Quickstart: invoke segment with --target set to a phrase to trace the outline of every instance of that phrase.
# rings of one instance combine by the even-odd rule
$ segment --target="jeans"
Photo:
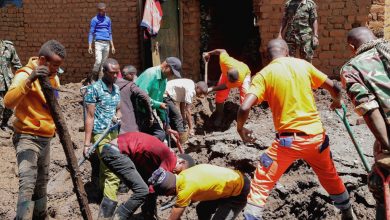
[[[108,144],[103,147],[101,154],[102,160],[104,164],[124,182],[133,192],[130,198],[123,204],[130,213],[134,213],[139,206],[144,202],[149,192],[148,186],[147,185],[142,178],[131,159],[126,155],[120,153],[118,149],[113,145]]]
[[[95,63],[93,67],[92,74],[92,80],[97,81],[99,77],[99,71],[100,73],[102,69],[102,65],[108,57],[110,49],[110,42],[108,41],[95,41]]]
[[[165,132],[161,127],[157,119],[155,118],[151,127],[139,127],[140,131],[151,135],[159,139],[159,140],[163,142],[165,140],[166,136]]]
[[[42,199],[47,197],[47,184],[49,180],[50,149],[50,144],[51,138],[42,137],[26,134],[21,134],[15,133],[13,137],[13,143],[16,148],[16,154],[18,166],[19,182],[19,186],[17,215],[17,219],[23,219],[24,211],[18,210],[24,207],[19,204],[21,204]]]
[[[172,127],[172,129],[182,133],[186,131],[184,126],[184,122],[180,111],[176,106],[174,101],[170,97],[166,97],[165,96],[164,101],[167,105],[169,111],[169,115],[168,115],[171,129]]]
[[[249,178],[244,175],[244,185],[241,193],[237,196],[230,197],[211,201],[204,201],[199,203],[196,208],[197,215],[199,220],[207,220],[211,219],[216,220],[232,220],[236,218],[241,211],[245,206],[247,202],[247,196],[250,190],[250,182]]]

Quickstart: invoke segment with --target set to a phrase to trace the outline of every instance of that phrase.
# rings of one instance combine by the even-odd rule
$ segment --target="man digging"
[[[250,180],[239,171],[213,165],[209,164],[201,164],[185,170],[176,175],[161,168],[155,171],[149,181],[153,186],[156,192],[161,195],[176,195],[176,202],[172,210],[168,220],[179,220],[183,214],[186,208],[192,202],[200,201],[196,208],[197,214],[199,220],[233,220],[239,215],[246,204],[250,186]]]
[[[377,39],[372,32],[372,31],[365,27],[359,27],[351,30],[348,34],[347,41],[355,56],[347,62],[341,69],[341,75],[342,83],[352,101],[355,106],[355,111],[358,115],[363,116],[364,120],[376,139],[374,146],[374,156],[375,162],[371,173],[369,176],[368,185],[376,201],[376,219],[385,219],[385,212],[383,183],[376,170],[379,169],[386,177],[390,172],[390,162],[389,158],[390,144],[390,77],[388,68],[390,64],[390,43],[383,39]]]
[[[310,165],[318,177],[321,184],[329,194],[336,207],[341,210],[343,220],[356,219],[350,201],[349,194],[337,172],[332,159],[329,143],[329,138],[325,132],[314,101],[312,90],[321,87],[329,91],[333,99],[332,108],[341,107],[341,89],[312,65],[304,60],[288,57],[288,47],[286,42],[280,38],[268,42],[267,51],[271,59],[271,63],[261,70],[253,79],[249,90],[238,112],[237,121],[237,130],[244,142],[254,142],[252,131],[244,127],[252,106],[263,101],[268,101],[272,113],[277,136],[270,147],[261,156],[251,184],[251,189],[248,199],[248,203],[243,214],[247,220],[261,219],[266,201],[275,184],[292,163],[296,160],[303,159]]]
[[[159,140],[164,141],[166,137],[164,130],[168,130],[169,126],[167,123],[167,116],[166,114],[167,104],[163,102],[163,96],[166,90],[167,80],[175,77],[180,78],[181,65],[181,61],[175,57],[168,57],[161,65],[149,68],[144,71],[136,80],[136,84],[149,95],[151,104],[153,109],[156,109],[157,113],[163,123],[164,131],[161,127],[157,119],[158,118],[154,119],[152,126],[148,127],[140,127],[140,131],[147,133],[154,136],[158,137]]]
[[[124,203],[119,206],[114,215],[114,219],[129,219],[140,205],[145,201],[145,203],[142,207],[142,214],[145,219],[152,220],[156,215],[156,202],[157,196],[153,190],[149,191],[147,181],[152,175],[152,173],[160,167],[174,173],[179,173],[195,164],[194,160],[187,154],[180,154],[177,156],[161,141],[151,135],[139,132],[127,132],[118,136],[118,138],[105,145],[101,154],[103,161],[109,169],[117,175],[133,192],[132,196]]]
[[[170,127],[180,133],[187,133],[190,135],[194,135],[194,126],[192,120],[192,115],[191,111],[193,99],[195,96],[200,97],[204,97],[207,93],[208,88],[206,83],[202,81],[195,84],[191,79],[176,79],[168,81],[164,99],[164,101],[167,105],[168,110],[169,108]],[[180,142],[183,144],[187,139],[187,135],[182,138]],[[188,126],[188,132],[185,129],[185,124],[189,125]],[[179,103],[180,109],[175,106]]]
[[[229,95],[230,89],[235,88],[239,88],[240,94],[240,104],[244,100],[246,93],[249,88],[250,82],[251,72],[248,66],[244,63],[237,60],[232,57],[230,57],[226,50],[222,49],[216,49],[211,51],[203,53],[203,57],[207,63],[211,55],[215,55],[219,56],[219,61],[220,65],[221,73],[217,86],[211,87],[208,90],[208,92],[216,91],[216,118],[214,122],[214,126],[221,127],[224,115],[224,103]]]

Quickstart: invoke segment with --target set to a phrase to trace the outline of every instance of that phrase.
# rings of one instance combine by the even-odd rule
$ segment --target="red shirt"
[[[141,132],[129,132],[118,135],[118,146],[121,153],[128,155],[135,165],[142,178],[147,181],[154,171],[160,167],[172,172],[176,165],[177,159],[176,155],[172,152],[168,146],[155,137]]]

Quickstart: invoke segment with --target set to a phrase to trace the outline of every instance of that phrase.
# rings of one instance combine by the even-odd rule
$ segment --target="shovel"
[[[174,130],[169,128],[166,132],[168,144],[169,148],[171,148],[171,135],[172,135],[177,147],[179,151],[179,153],[183,154],[184,152],[180,142],[180,136],[178,132]],[[166,112],[166,121],[168,127],[170,123],[169,114],[169,107],[167,107]]]
[[[120,124],[120,120],[119,122],[111,126],[111,125],[106,128],[98,140],[90,147],[88,152],[86,156],[84,156],[78,160],[78,166],[81,166],[90,156],[95,150],[98,145],[107,135],[109,133],[114,130],[119,128]],[[49,193],[51,191],[53,187],[55,187],[54,183],[58,181],[66,181],[69,177],[70,176],[67,168],[65,168],[59,172],[52,178],[50,180],[48,183],[48,189]]]
[[[84,86],[80,88],[80,92],[83,98],[83,113],[84,125],[85,127],[86,112],[86,107],[85,96],[87,89],[88,86]]]
[[[204,60],[205,64],[205,74],[204,79],[206,84],[207,84],[208,78],[208,63],[209,61]]]
[[[362,161],[366,171],[369,173],[370,172],[370,168],[366,159],[362,151],[360,146],[355,138],[351,128],[348,120],[346,116],[347,110],[345,105],[343,104],[342,103],[343,114],[340,113],[339,110],[335,109],[336,114],[337,114],[345,126],[347,130],[350,137],[351,138],[355,148],[357,151]]]
[[[168,202],[162,204],[160,208],[159,207],[159,211],[163,211],[172,207],[176,204],[176,197],[172,197]]]
[[[376,166],[374,171],[381,177],[383,184],[384,197],[386,210],[385,209],[386,215],[386,219],[389,220],[390,220],[390,191],[389,186],[390,180],[390,176],[389,174],[386,178],[384,175],[378,167],[377,168]]]

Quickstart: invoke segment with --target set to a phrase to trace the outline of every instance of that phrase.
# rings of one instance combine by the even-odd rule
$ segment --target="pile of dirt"
[[[239,101],[235,98],[229,98],[225,106],[224,126],[217,128],[212,127],[214,104],[214,99],[211,94],[207,99],[196,101],[193,113],[196,125],[196,135],[190,138],[185,147],[187,153],[191,154],[199,163],[208,163],[238,169],[252,176],[258,162],[259,157],[271,143],[274,138],[274,130],[272,116],[266,104],[255,107],[251,112],[247,127],[253,129],[258,140],[253,144],[244,144],[235,129],[235,120]],[[311,168],[304,161],[296,161],[280,180],[272,192],[268,201],[264,215],[264,219],[337,219],[339,215],[325,191],[320,185],[317,178]],[[351,196],[354,209],[359,219],[374,219],[374,208],[375,202],[366,185],[367,175],[348,135],[345,128],[335,114],[329,109],[330,97],[325,91],[319,90],[316,94],[316,99],[323,123],[330,138],[332,153],[339,174],[344,181]],[[0,202],[0,219],[13,219],[15,215],[16,204],[18,191],[18,182],[15,151],[10,139],[0,140],[0,194],[3,198]],[[60,93],[60,102],[73,140],[78,147],[74,152],[81,158],[84,133],[77,131],[83,124],[82,97],[79,91],[81,84],[67,84],[62,87]],[[49,211],[52,218],[59,219],[82,219],[74,192],[72,183],[69,179],[54,182],[54,186],[49,187]],[[51,152],[50,177],[52,178],[66,166],[65,156],[57,136],[51,143]],[[93,215],[96,219],[98,209],[98,190],[90,184],[90,165],[87,161],[81,168],[82,175]],[[374,138],[364,124],[352,127],[358,141],[361,145],[370,163],[372,163],[372,146]],[[185,211],[183,219],[197,219],[194,206],[197,204],[193,204]],[[357,117],[349,106],[351,124],[354,125]],[[119,195],[119,202],[124,201],[130,196],[131,192]],[[163,220],[168,217],[170,209],[158,213]],[[170,198],[162,197],[157,201],[161,204],[167,202]],[[137,212],[134,219],[142,219]]]

